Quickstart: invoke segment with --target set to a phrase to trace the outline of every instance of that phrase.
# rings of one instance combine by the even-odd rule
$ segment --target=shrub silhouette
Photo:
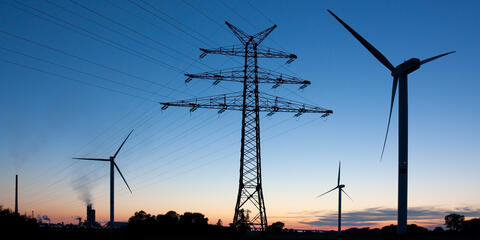
[[[14,231],[16,235],[23,235],[31,233],[37,231],[39,226],[35,218],[30,218],[25,215],[20,215],[13,212],[9,209],[4,209],[0,205],[0,225],[2,229],[2,233],[9,232],[13,233]]]
[[[279,222],[274,222],[274,223],[267,227],[267,231],[274,232],[282,232],[283,229],[285,225],[283,222],[277,221]]]
[[[464,223],[465,217],[462,215],[461,215],[453,213],[446,216],[445,217],[445,224],[448,229],[452,230],[457,231],[461,230],[462,226],[463,221]]]

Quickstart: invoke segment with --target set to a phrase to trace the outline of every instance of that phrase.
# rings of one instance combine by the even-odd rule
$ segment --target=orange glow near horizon
[[[159,201],[155,206],[164,206],[138,209],[130,203],[126,203],[123,199],[116,204],[115,219],[119,222],[127,222],[130,217],[136,212],[142,210],[149,214],[155,215],[164,214],[171,210],[176,211],[179,215],[188,212],[199,212],[205,215],[209,220],[209,224],[215,224],[221,218],[223,226],[227,226],[232,222],[233,214],[229,205],[227,207],[207,205],[198,205],[192,208],[173,208],[174,203],[165,204]],[[329,211],[321,210],[315,211],[283,212],[284,210],[272,204],[271,210],[272,216],[267,215],[269,224],[279,221],[285,223],[285,228],[304,230],[337,230],[335,211]],[[77,216],[85,220],[86,210],[85,204],[77,200],[73,205],[50,205],[49,202],[44,202],[36,208],[25,207],[20,203],[20,213],[25,213],[30,217],[33,209],[36,217],[46,215],[50,218],[52,223],[57,223],[74,224],[78,223]],[[396,220],[383,220],[367,219],[357,223],[353,218],[350,222],[346,221],[342,224],[342,229],[367,227],[372,228],[381,228],[388,225],[396,225]],[[409,220],[407,224],[414,224],[431,229],[437,226],[443,225],[444,221],[443,216],[436,216],[432,218],[420,215]],[[109,221],[108,202],[103,199],[98,201],[94,206],[96,213],[96,220],[100,223],[105,223]],[[305,223],[316,221],[323,217],[328,216],[329,225],[323,225],[319,226]],[[366,211],[362,208],[343,213],[347,216],[356,212]],[[147,206],[152,206],[152,202],[144,203],[135,202],[135,204],[141,204]],[[2,207],[13,209],[13,204],[6,204]],[[450,209],[454,212],[455,208],[442,208],[440,212]],[[472,216],[466,216],[466,220],[472,218]],[[274,213],[283,213],[284,214],[274,215]],[[474,208],[470,210],[477,212]],[[416,207],[412,207],[412,212]],[[426,207],[421,208],[426,210]]]
[[[269,224],[279,221],[285,223],[285,228],[301,230],[308,230],[337,231],[337,224],[329,226],[327,225],[317,226],[306,224],[300,222],[307,220],[314,220],[311,218],[291,218],[271,217],[269,220]],[[52,224],[53,223],[75,224],[79,221],[75,219],[77,216],[82,217],[82,220],[86,219],[83,213],[76,216],[73,215],[69,215],[62,211],[53,212],[49,215]],[[386,221],[377,221],[373,220],[368,222],[363,222],[367,225],[361,226],[355,224],[351,225],[347,224],[342,224],[342,231],[351,228],[363,228],[367,227],[372,229],[375,228],[381,228],[390,225],[396,225],[396,221],[392,220]],[[421,220],[410,220],[407,224],[414,224],[431,229],[444,223],[443,219],[423,219]],[[223,226],[228,226],[231,222],[231,216],[221,216],[223,217],[205,215],[209,220],[209,224],[216,224],[219,218],[223,221]],[[134,214],[122,213],[116,213],[116,221],[121,222],[127,222],[128,220]],[[97,214],[97,222],[104,224],[108,222],[108,215],[103,214],[99,216]],[[149,214],[155,215],[164,214],[167,212],[155,213],[145,211]],[[30,212],[26,214],[30,217]],[[176,212],[182,214],[185,212]]]

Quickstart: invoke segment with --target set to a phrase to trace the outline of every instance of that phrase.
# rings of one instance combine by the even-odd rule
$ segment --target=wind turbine
[[[402,63],[395,67],[391,64],[387,58],[356,32],[331,11],[327,11],[350,32],[374,57],[390,70],[393,77],[393,83],[389,115],[386,133],[382,150],[381,159],[383,155],[388,134],[391,117],[397,86],[399,86],[399,110],[398,159],[399,163],[398,188],[398,225],[397,234],[407,234],[407,208],[408,154],[408,102],[407,98],[408,94],[407,89],[407,79],[409,74],[420,68],[420,66],[436,59],[455,52],[453,51],[445,53],[429,58],[422,60],[416,58],[412,58]]]
[[[352,198],[342,189],[346,186],[344,184],[340,184],[340,171],[341,163],[339,162],[338,178],[337,182],[337,186],[330,190],[316,197],[318,198],[336,189],[338,189],[339,196],[338,205],[338,232],[340,235],[341,231],[341,208],[342,196],[342,192],[348,197],[352,200]]]
[[[83,160],[104,161],[110,162],[110,223],[110,227],[114,227],[114,167],[115,167],[124,181],[131,194],[132,192],[127,182],[124,177],[115,161],[115,159],[121,149],[129,137],[133,130],[132,130],[125,139],[120,146],[113,156],[111,156],[107,159],[99,158],[72,158],[74,159]]]

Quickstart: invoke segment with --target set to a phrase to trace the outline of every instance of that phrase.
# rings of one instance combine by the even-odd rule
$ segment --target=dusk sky
[[[457,52],[431,62],[409,76],[409,181],[408,192],[409,222],[431,227],[443,224],[444,215],[454,212],[470,217],[480,217],[480,138],[480,121],[478,67],[480,34],[478,30],[480,3],[475,1],[265,1],[187,0],[183,1],[109,0],[29,0],[25,1],[0,1],[0,149],[0,205],[11,209],[14,205],[14,177],[19,174],[19,211],[23,213],[48,216],[54,222],[74,222],[77,216],[85,217],[85,204],[90,200],[97,212],[97,220],[104,223],[109,217],[109,164],[104,162],[76,161],[71,157],[92,157],[107,158],[113,154],[129,132],[135,129],[116,160],[132,190],[131,195],[117,172],[115,179],[115,219],[123,222],[140,209],[153,214],[164,214],[168,210],[202,212],[212,225],[220,218],[224,224],[232,223],[238,189],[240,147],[241,111],[227,111],[219,115],[216,110],[199,109],[191,113],[188,108],[170,107],[164,111],[158,102],[179,100],[239,91],[243,88],[241,83],[223,82],[214,86],[211,81],[195,79],[186,85],[184,73],[195,73],[241,66],[244,59],[212,54],[200,59],[200,49],[240,44],[224,23],[229,22],[252,35],[273,25],[279,25],[261,45],[296,54],[298,59],[287,65],[285,59],[259,59],[259,66],[312,81],[311,86],[299,91],[298,86],[284,85],[274,89],[266,83],[260,90],[267,93],[333,110],[333,114],[324,119],[320,114],[305,114],[296,119],[293,113],[261,114],[262,179],[268,222],[283,221],[287,228],[330,229],[336,226],[337,192],[316,198],[336,185],[338,161],[342,161],[342,182],[352,199],[343,199],[343,225],[375,227],[396,223],[398,162],[397,155],[397,101],[394,108],[390,133],[382,162],[380,157],[387,121],[392,81],[390,73],[326,11],[331,10],[362,35],[396,65],[413,57],[424,59],[449,51]]]

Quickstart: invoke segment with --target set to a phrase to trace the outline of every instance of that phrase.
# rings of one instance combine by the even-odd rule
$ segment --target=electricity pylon
[[[217,54],[244,57],[244,67],[193,74],[185,74],[187,84],[194,78],[212,80],[214,85],[223,81],[242,82],[244,91],[206,97],[170,102],[161,102],[163,111],[170,106],[190,107],[190,113],[200,108],[218,109],[218,114],[228,110],[242,111],[242,124],[239,186],[233,222],[233,226],[237,228],[246,221],[249,226],[257,230],[265,230],[268,225],[262,188],[260,142],[260,112],[268,112],[269,117],[277,112],[295,112],[297,117],[304,113],[322,113],[323,118],[334,112],[327,109],[297,102],[259,92],[259,83],[273,84],[272,89],[282,84],[300,84],[301,90],[311,83],[305,80],[257,67],[257,58],[287,58],[289,63],[296,59],[296,55],[268,48],[259,48],[260,43],[277,27],[275,25],[254,35],[249,35],[225,21],[228,27],[240,41],[241,45],[211,49],[200,49],[202,53],[199,58],[204,58],[207,54]],[[244,208],[254,214],[252,218],[248,219],[242,214]]]

